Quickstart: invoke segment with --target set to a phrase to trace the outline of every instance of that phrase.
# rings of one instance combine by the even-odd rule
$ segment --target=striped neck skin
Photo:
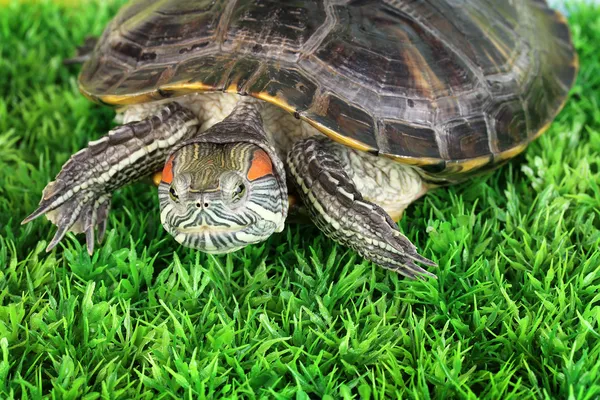
[[[285,218],[284,203],[278,181],[274,174],[272,161],[265,151],[255,145],[244,142],[222,144],[210,143],[196,143],[185,145],[170,156],[164,168],[158,191],[161,210],[161,221],[165,229],[182,245],[209,253],[226,253],[235,251],[248,245],[261,242],[268,238],[271,234],[282,230]]]

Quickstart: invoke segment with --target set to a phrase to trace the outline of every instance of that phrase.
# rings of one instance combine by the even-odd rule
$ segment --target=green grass
[[[400,226],[425,254],[439,263],[438,281],[408,281],[375,266],[327,240],[312,226],[291,226],[265,243],[227,256],[211,256],[179,247],[160,227],[156,189],[144,182],[128,187],[115,195],[107,237],[92,258],[86,254],[83,237],[68,236],[58,249],[48,254],[43,251],[55,228],[43,218],[23,227],[19,222],[36,207],[44,185],[53,178],[70,155],[113,126],[113,111],[86,101],[76,88],[77,68],[60,65],[87,34],[98,34],[119,6],[113,2],[68,9],[43,2],[37,5],[12,5],[0,10],[0,309],[0,398],[199,398],[422,398],[533,398],[590,399],[600,397],[600,58],[600,10],[581,5],[573,8],[570,19],[582,65],[574,95],[549,131],[520,157],[494,173],[458,186],[430,193],[411,207]]]

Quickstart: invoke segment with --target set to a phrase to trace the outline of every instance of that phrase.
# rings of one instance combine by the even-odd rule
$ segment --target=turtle
[[[118,126],[71,157],[44,190],[39,206],[23,223],[44,215],[59,228],[46,250],[54,248],[68,232],[84,233],[90,255],[105,233],[112,193],[126,184],[156,173],[162,227],[181,245],[209,253],[228,253],[262,241],[283,230],[287,217],[303,210],[326,236],[380,266],[410,278],[436,277],[427,267],[435,267],[399,229],[398,222],[407,206],[430,190],[466,181],[474,176],[494,170],[518,154],[547,129],[565,104],[578,72],[578,59],[565,17],[541,0],[307,0],[285,1],[249,0],[133,0],[122,7],[98,39],[87,42],[74,61],[82,63],[78,81],[80,92],[90,100],[116,109]]]

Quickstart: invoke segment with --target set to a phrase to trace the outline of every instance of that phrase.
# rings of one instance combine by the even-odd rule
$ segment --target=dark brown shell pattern
[[[577,58],[564,17],[547,6],[544,0],[410,0],[386,1],[144,0],[134,0],[121,10],[105,30],[91,59],[84,65],[80,78],[81,91],[93,100],[114,105],[138,103],[201,91],[220,91],[257,97],[282,107],[343,144],[420,167],[431,177],[452,180],[491,168],[521,152],[528,143],[544,131],[563,106],[578,71]]]

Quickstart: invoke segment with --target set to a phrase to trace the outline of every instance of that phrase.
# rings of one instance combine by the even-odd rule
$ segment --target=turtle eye
[[[179,200],[179,198],[174,188],[172,187],[170,187],[169,192],[170,196],[173,201],[178,202]]]
[[[239,201],[243,196],[245,192],[246,188],[244,184],[245,183],[241,183],[233,190],[232,195],[232,200],[235,202]]]

